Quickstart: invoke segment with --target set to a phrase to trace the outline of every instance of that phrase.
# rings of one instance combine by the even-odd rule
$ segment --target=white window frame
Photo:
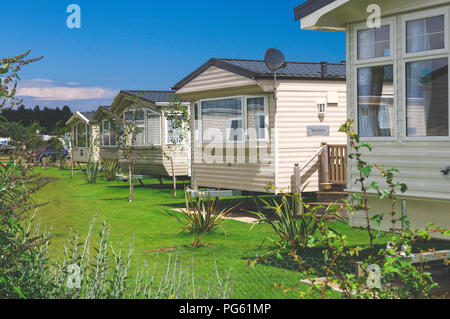
[[[432,59],[431,56],[438,56],[443,54],[448,53],[448,42],[449,44],[448,35],[448,8],[438,8],[440,9],[435,9],[423,11],[415,13],[403,15],[402,18],[402,36],[403,42],[402,44],[403,48],[402,52],[403,54],[402,58],[405,59],[412,58],[427,57],[427,59]],[[444,31],[447,33],[444,37],[444,49],[427,50],[416,52],[407,53],[407,22],[429,18],[440,16],[444,15]]]
[[[229,141],[228,136],[230,132],[225,132],[226,136],[225,136],[223,141],[220,141],[220,143],[245,143],[249,142],[247,131],[248,130],[247,115],[248,117],[247,107],[247,98],[264,98],[265,131],[266,130],[264,139],[259,139],[256,141],[263,141],[268,142],[269,138],[269,105],[268,101],[269,95],[264,95],[259,94],[257,95],[245,95],[225,96],[217,98],[210,98],[197,100],[192,103],[193,110],[192,117],[195,121],[195,104],[198,104],[198,111],[199,123],[198,127],[199,135],[197,141],[199,143],[204,143],[203,138],[203,129],[202,106],[202,102],[218,100],[234,99],[241,98],[242,113],[242,117],[238,119],[242,119],[242,141]],[[195,138],[195,126],[194,128],[194,140]],[[233,118],[234,120],[239,118]]]
[[[260,95],[246,95],[244,96],[245,102],[245,131],[244,129],[245,137],[246,141],[251,142],[249,141],[255,142],[253,141],[264,142],[268,142],[269,130],[269,118],[268,107],[269,109],[268,100],[268,96]],[[248,118],[247,99],[251,98],[264,98],[264,113],[260,112],[257,112],[263,114],[265,118],[265,135],[263,139],[259,138],[255,140],[250,140],[247,133],[248,129]]]
[[[391,61],[395,59],[396,51],[395,31],[396,25],[394,18],[385,18],[381,20],[381,26],[385,26],[389,25],[390,33],[390,54],[389,56],[373,58],[364,59],[358,60],[358,31],[366,30],[369,29],[366,23],[367,22],[355,24],[352,33],[352,44],[353,50],[352,54],[353,58],[353,65],[363,65],[375,63],[385,63]]]
[[[450,140],[450,78],[448,84],[449,97],[448,102],[448,124],[449,136],[408,136],[407,131],[407,104],[406,87],[407,83],[406,64],[413,62],[427,61],[436,59],[447,58],[449,66],[450,67],[449,47],[448,47],[450,36],[448,20],[450,7],[442,7],[444,8],[433,9],[410,14],[406,14],[402,16],[403,42],[402,57],[401,55],[402,63],[401,63],[403,70],[402,97],[403,109],[402,111],[404,139],[406,141],[446,141]],[[409,53],[406,52],[406,22],[434,17],[444,15],[444,30],[446,34],[444,37],[445,41],[445,45],[444,49],[429,50],[417,52]]]
[[[397,91],[397,47],[395,39],[396,39],[396,19],[391,17],[381,19],[381,26],[390,25],[390,56],[358,60],[357,56],[358,52],[358,48],[357,37],[358,31],[368,29],[367,25],[365,21],[354,25],[351,31],[351,44],[352,50],[351,50],[353,70],[352,72],[354,88],[351,93],[354,101],[352,108],[353,108],[354,116],[355,129],[360,135],[359,128],[358,92],[358,70],[362,68],[366,68],[379,66],[392,65],[393,69],[393,104],[394,112],[394,132],[393,136],[384,137],[384,136],[365,137],[361,136],[361,140],[370,142],[373,141],[396,141],[399,139],[398,122],[398,98],[396,93]]]

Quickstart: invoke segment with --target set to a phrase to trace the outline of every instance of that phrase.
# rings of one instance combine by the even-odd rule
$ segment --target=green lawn
[[[37,168],[42,176],[51,179],[50,183],[36,193],[34,197],[38,202],[49,202],[49,204],[41,208],[39,214],[44,227],[51,227],[54,236],[50,247],[55,259],[62,256],[65,242],[70,236],[71,230],[76,229],[82,234],[87,232],[89,223],[98,210],[98,217],[95,228],[97,234],[103,220],[107,220],[110,226],[110,238],[115,248],[122,244],[126,248],[134,238],[135,260],[137,264],[143,263],[145,259],[155,257],[150,252],[157,249],[181,245],[180,251],[194,257],[196,273],[201,276],[208,277],[213,269],[215,259],[220,270],[227,270],[232,266],[232,274],[236,276],[233,298],[277,298],[296,297],[292,295],[287,296],[279,289],[274,289],[274,283],[281,283],[290,286],[296,285],[302,276],[280,260],[276,266],[258,265],[254,268],[247,267],[245,259],[268,252],[274,245],[268,238],[276,239],[268,225],[258,225],[249,233],[251,225],[233,220],[225,220],[222,225],[226,232],[220,229],[205,238],[205,242],[209,244],[197,250],[183,246],[189,244],[192,238],[191,234],[178,234],[181,228],[177,221],[161,210],[184,206],[183,184],[179,184],[179,190],[176,198],[172,197],[171,183],[167,180],[162,187],[157,180],[145,181],[145,186],[135,186],[135,202],[128,203],[128,185],[120,181],[106,182],[101,177],[95,185],[87,185],[79,172],[75,172],[74,178],[70,180],[70,171],[53,168]],[[350,228],[344,223],[335,223],[334,228],[349,235],[354,244],[368,243],[366,232]],[[389,235],[377,240],[377,244],[384,245]],[[158,268],[164,272],[164,263],[159,263]],[[165,252],[160,254],[163,259],[170,253]],[[249,202],[248,198],[240,199]]]

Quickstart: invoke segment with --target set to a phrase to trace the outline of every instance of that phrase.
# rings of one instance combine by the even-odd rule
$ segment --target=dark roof
[[[90,121],[93,120],[96,113],[97,112],[91,111],[93,112],[80,112],[80,114],[81,114]]]
[[[123,90],[118,94],[123,94],[127,95],[144,99],[154,103],[161,102],[170,102],[174,99],[175,95],[175,91],[158,91],[138,90]]]
[[[309,0],[294,8],[294,11],[295,21],[299,20],[304,17],[321,8],[335,1],[336,0]]]
[[[178,90],[211,66],[215,66],[223,69],[252,79],[265,78],[273,78],[273,72],[267,68],[264,61],[260,60],[230,59],[222,59],[212,58],[207,62],[176,84],[173,89]],[[312,62],[287,62],[285,67],[276,72],[278,78],[292,79],[296,78],[303,79],[345,79],[346,73],[346,67],[345,63],[332,63],[322,62],[318,63]]]

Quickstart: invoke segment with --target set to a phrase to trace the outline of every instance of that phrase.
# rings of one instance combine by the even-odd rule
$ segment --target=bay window
[[[244,139],[249,141],[264,140],[268,139],[267,126],[267,98],[259,96],[241,96],[237,97],[201,101],[194,104],[194,138],[196,139],[201,137],[204,142],[243,142]],[[195,133],[201,130],[201,134]]]
[[[133,146],[148,146],[161,145],[161,115],[155,111],[148,109],[141,109],[139,110],[131,110],[124,113],[123,117],[126,122],[133,126],[134,135]]]
[[[207,141],[214,135],[214,141],[218,142],[223,141],[242,141],[242,121],[243,119],[242,98],[230,98],[228,99],[223,99],[203,101],[201,103],[201,111],[202,131],[203,141]],[[218,132],[222,136],[216,136]]]

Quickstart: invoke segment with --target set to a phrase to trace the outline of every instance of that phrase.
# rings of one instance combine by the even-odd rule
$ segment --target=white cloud
[[[28,87],[24,88],[18,88],[16,96],[31,97],[42,100],[64,100],[71,101],[76,100],[99,99],[113,98],[117,93],[117,91],[112,89],[99,87]]]
[[[18,84],[16,95],[22,97],[28,97],[40,100],[49,101],[64,100],[69,101],[95,99],[109,99],[114,97],[118,91],[110,88],[81,86],[79,83],[73,82],[58,82],[47,79],[31,79],[20,81]]]

